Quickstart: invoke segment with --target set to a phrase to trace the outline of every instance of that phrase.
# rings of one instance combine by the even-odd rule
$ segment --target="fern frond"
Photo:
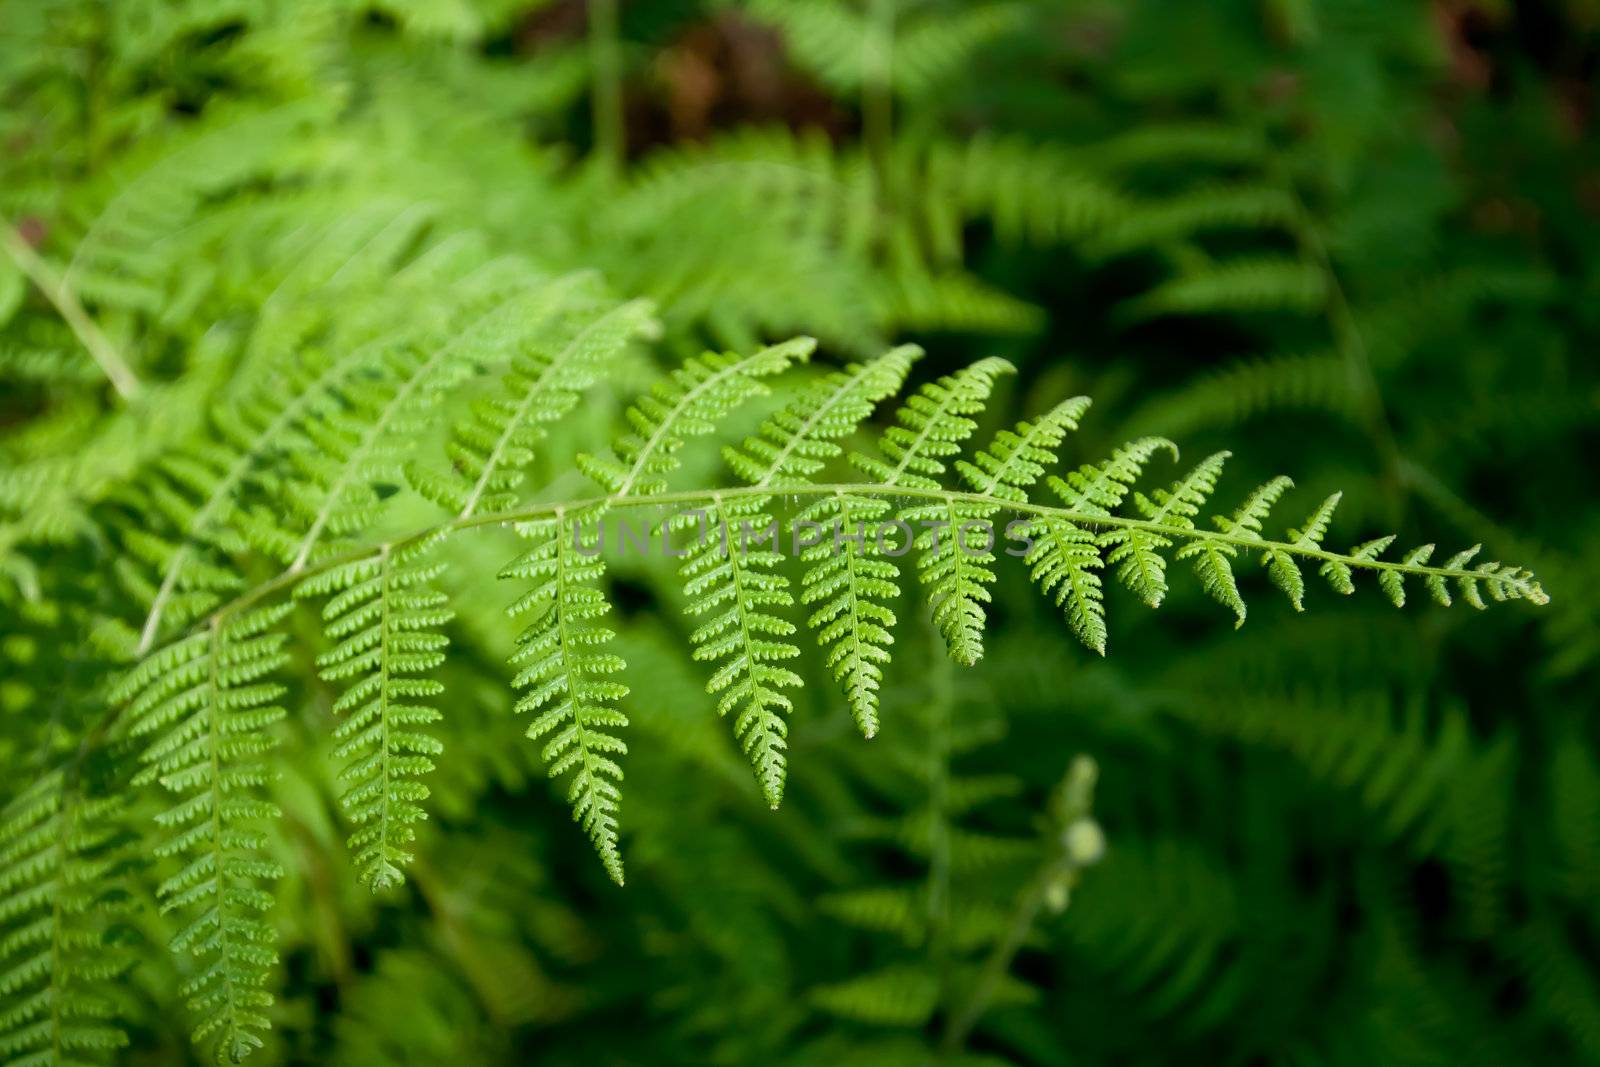
[[[978,424],[969,417],[982,410],[998,375],[1015,371],[1007,361],[991,357],[923,387],[896,412],[897,425],[888,428],[878,442],[886,460],[855,453],[851,458],[856,467],[886,485],[939,489],[938,477],[945,472],[944,458],[956,453]],[[982,601],[989,599],[983,575],[993,556],[988,549],[969,554],[957,543],[964,525],[979,521],[973,508],[948,499],[943,503],[916,505],[901,511],[895,523],[913,532],[912,523],[927,524],[924,533],[907,535],[921,552],[918,575],[929,590],[935,617],[955,659],[969,664],[981,657]]]
[[[982,47],[1015,31],[1025,24],[1025,7],[1014,3],[989,3],[973,5],[948,14],[933,14],[917,19],[896,33],[893,45],[893,66],[892,87],[897,94],[910,101],[923,97],[960,72]]]
[[[373,480],[398,481],[408,425],[436,394],[475,360],[493,359],[497,344],[515,345],[518,326],[542,321],[543,297],[524,271],[493,271],[435,297],[435,311],[456,321],[457,331],[446,339],[413,318],[334,355],[313,349],[299,364],[274,367],[256,386],[225,402],[213,420],[214,434],[165,458],[148,492],[174,529],[174,537],[147,536],[145,554],[160,577],[148,597],[149,606],[137,646],[141,655],[154,646],[170,613],[184,624],[213,606],[219,589],[210,565],[213,552],[237,549],[245,537],[288,562],[308,560],[330,524],[342,535],[362,526],[378,506]],[[251,492],[271,495],[287,514],[273,519],[246,507]],[[296,456],[298,466],[283,471],[283,456]],[[421,356],[430,334],[436,342],[430,356]]]
[[[1261,129],[1237,124],[1186,121],[1142,123],[1097,145],[1090,154],[1097,168],[1117,172],[1147,166],[1166,167],[1186,163],[1199,163],[1227,169],[1261,163],[1272,149]]]
[[[1263,561],[1268,567],[1269,576],[1290,600],[1296,611],[1303,610],[1304,581],[1293,555],[1283,550],[1269,549],[1264,553]],[[1329,522],[1342,494],[1334,494],[1328,498],[1309,516],[1304,525],[1304,531],[1290,529],[1293,547],[1299,549],[1317,549],[1326,535]],[[1345,575],[1348,586],[1348,570]]]
[[[608,364],[629,341],[645,334],[655,326],[649,303],[635,300],[595,316],[588,308],[575,307],[567,311],[556,336],[531,338],[522,351],[513,352],[511,367],[498,394],[477,401],[464,421],[455,428],[449,451],[455,469],[443,476],[421,476],[414,469],[411,478],[421,492],[464,519],[480,511],[501,511],[512,507],[534,444],[545,434],[544,425],[563,418],[578,404],[581,394],[601,380]]]
[[[881,1026],[917,1027],[926,1023],[938,1004],[939,988],[937,977],[928,967],[895,966],[811,990],[809,1000],[817,1008],[844,1019]]]
[[[1166,561],[1159,550],[1172,546],[1172,538],[1165,533],[1131,526],[1102,533],[1098,544],[1105,548],[1107,565],[1119,565],[1118,576],[1126,586],[1152,608],[1159,607],[1167,592]],[[1135,505],[1156,526],[1178,530],[1193,530],[1195,517],[1215,488],[1223,466],[1230,453],[1221,452],[1208,457],[1168,490],[1156,490],[1153,500],[1135,492]],[[1221,553],[1212,553],[1204,562],[1209,565],[1201,570],[1209,591],[1220,581],[1231,587],[1231,577],[1223,580],[1213,568],[1227,565]]]
[[[1232,948],[1241,923],[1238,883],[1224,872],[1219,860],[1186,841],[1165,838],[1130,842],[1109,852],[1104,865],[1072,899],[1072,920],[1062,926],[1062,935],[1077,959],[1120,988],[1136,994],[1154,1018],[1202,1016],[1226,1010],[1242,995],[1234,971],[1240,965]]]
[[[1085,465],[1067,475],[1065,479],[1050,474],[1046,482],[1068,510],[1091,516],[1109,516],[1121,505],[1132,485],[1136,482],[1149,460],[1157,451],[1166,450],[1176,459],[1179,454],[1176,445],[1161,437],[1143,437],[1117,448],[1109,459],[1098,465]]]
[[[1089,397],[1078,396],[1064,401],[1034,423],[1022,422],[1015,431],[1001,430],[988,450],[977,452],[972,463],[960,459],[954,465],[973,492],[1013,502],[1026,502],[1029,490],[1056,460],[1056,452],[1068,432],[1077,429],[1079,420],[1090,405]]]
[[[62,272],[62,283],[92,303],[139,311],[154,317],[168,310],[164,304],[181,256],[173,246],[199,211],[204,198],[273,168],[297,135],[323,115],[325,104],[304,100],[262,110],[227,109],[170,138],[143,145],[75,196],[74,213],[83,221],[82,234]]]
[[[759,379],[782,372],[793,362],[807,360],[817,344],[811,338],[800,338],[762,349],[749,356],[709,353],[685,362],[628,409],[625,418],[631,430],[613,444],[614,457],[581,455],[577,465],[597,484],[615,497],[659,494],[667,489],[666,476],[682,462],[677,454],[689,437],[710,433],[733,408],[767,391]]]
[[[756,436],[748,438],[740,448],[726,447],[722,452],[730,467],[754,487],[771,486],[778,489],[810,482],[829,460],[843,453],[836,441],[854,431],[880,401],[898,392],[914,361],[922,355],[920,347],[906,344],[851,369],[832,373],[762,424]]]
[[[719,664],[707,690],[718,695],[717,711],[721,716],[736,711],[734,729],[757,774],[764,798],[774,810],[781,801],[787,771],[785,714],[792,710],[792,701],[782,690],[802,686],[802,678],[779,663],[798,656],[800,650],[786,639],[795,632],[795,626],[772,611],[793,605],[786,578],[775,570],[782,557],[771,549],[752,549],[751,537],[776,529],[776,521],[764,511],[767,496],[731,498],[714,492],[705,510],[678,516],[668,522],[670,531],[694,530],[696,536],[680,569],[691,615],[710,616],[690,634],[695,659]]]
[[[1280,412],[1320,413],[1347,420],[1358,412],[1359,396],[1352,384],[1347,362],[1334,353],[1277,355],[1268,358],[1244,360],[1202,376],[1195,381],[1144,406],[1129,422],[1130,432],[1158,428],[1164,433],[1177,436],[1201,428],[1231,427],[1258,416]]]
[[[1057,146],[1035,144],[1021,139],[982,134],[956,142],[941,139],[924,144],[909,140],[894,159],[899,186],[922,190],[916,201],[920,227],[934,235],[932,245],[948,259],[959,260],[961,224],[970,221],[989,221],[999,239],[1008,244],[1054,245],[1093,233],[1126,217],[1130,207],[1118,190],[1084,167],[1080,155]]]
[[[827,666],[844,688],[858,726],[869,739],[877,731],[877,690],[896,618],[886,602],[896,596],[898,570],[891,561],[867,556],[864,530],[887,510],[878,502],[841,494],[819,500],[797,517],[791,529],[805,527],[817,531],[817,538],[801,550],[802,559],[810,564],[803,579],[802,603],[816,606],[807,621],[828,653]],[[740,448],[725,448],[724,455],[731,467],[753,485],[781,489],[809,483],[843,449],[836,441],[854,430],[881,400],[896,393],[922,349],[903,345],[853,369],[829,375],[771,418]]]
[[[1286,311],[1300,313],[1315,312],[1323,306],[1328,283],[1325,273],[1317,266],[1290,258],[1266,256],[1241,258],[1209,264],[1161,284],[1119,308],[1119,315],[1128,322],[1167,316],[1185,316],[1238,312]]]
[[[1125,214],[1094,237],[1087,248],[1090,255],[1108,257],[1189,239],[1201,233],[1221,229],[1263,229],[1276,226],[1285,227],[1299,219],[1300,207],[1294,197],[1282,189],[1268,185],[1225,185],[1221,187],[1202,189],[1154,202],[1131,205]]]
[[[825,0],[748,0],[747,7],[756,18],[776,25],[782,29],[786,46],[793,55],[825,83],[843,94],[858,92],[862,83],[862,43],[871,30],[864,13],[852,6]]]
[[[1301,567],[1311,562],[1338,592],[1350,592],[1360,571],[1374,571],[1391,597],[1405,574],[1423,578],[1436,599],[1449,600],[1453,584],[1470,603],[1484,598],[1546,600],[1528,572],[1459,555],[1438,568],[1416,553],[1397,563],[1380,558],[1393,539],[1373,539],[1344,554],[1324,548],[1338,497],[1331,497],[1283,541],[1265,538],[1263,524],[1290,482],[1277,478],[1256,490],[1213,532],[1195,524],[1215,489],[1228,453],[1214,454],[1168,488],[1147,496],[1134,488],[1155,453],[1177,449],[1163,437],[1136,438],[1104,461],[1058,477],[1047,473],[1067,432],[1076,427],[1088,401],[1074,397],[1039,419],[999,433],[993,444],[954,464],[965,489],[946,488],[947,465],[973,431],[1006,361],[990,358],[924,387],[901,407],[876,456],[850,455],[862,479],[829,483],[815,481],[842,450],[840,441],[904,380],[916,350],[907,347],[821,378],[724,456],[748,486],[668,490],[689,437],[714,431],[735,405],[767,390],[764,379],[809,356],[814,343],[803,338],[744,357],[709,355],[691,361],[628,411],[629,430],[609,456],[585,457],[581,467],[607,491],[599,497],[531,504],[499,512],[458,515],[374,550],[325,551],[242,597],[251,604],[267,591],[331,573],[348,586],[339,625],[351,628],[326,665],[348,658],[369,673],[387,670],[370,654],[385,600],[372,591],[392,549],[407,552],[464,530],[493,523],[520,526],[538,545],[504,573],[539,581],[518,609],[539,611],[519,653],[525,710],[545,709],[533,732],[557,731],[545,754],[557,776],[575,768],[573,807],[614,876],[621,878],[616,839],[620,741],[605,729],[624,722],[612,705],[622,688],[607,677],[621,661],[592,647],[612,638],[593,622],[609,608],[597,587],[604,567],[579,537],[568,545],[563,523],[593,527],[615,510],[681,505],[663,532],[693,538],[680,554],[689,613],[703,618],[691,636],[695,658],[717,664],[708,687],[734,725],[769,805],[780,801],[786,774],[786,720],[800,677],[783,664],[799,654],[783,611],[794,603],[777,551],[785,525],[768,513],[772,499],[813,500],[788,527],[806,563],[801,596],[858,725],[870,737],[878,727],[878,688],[889,656],[899,575],[886,534],[916,549],[934,620],[954,659],[970,664],[980,657],[993,571],[996,516],[1015,514],[1029,542],[1024,554],[1034,578],[1063,607],[1074,633],[1102,654],[1107,640],[1101,570],[1115,564],[1120,580],[1153,607],[1167,594],[1168,551],[1193,562],[1205,590],[1243,621],[1246,606],[1232,567],[1242,549],[1256,554],[1297,605],[1304,595]],[[397,831],[376,830],[379,865],[397,860]],[[1033,503],[1028,491],[1044,477],[1062,506]],[[583,647],[552,651],[569,616]],[[415,604],[430,628],[444,621],[436,597]],[[381,817],[382,826],[409,824],[418,812],[404,807]],[[431,662],[440,638],[430,634],[416,650]],[[427,770],[424,759],[406,766],[406,774]],[[1130,494],[1137,513],[1123,512]]]
[[[285,604],[212,620],[201,632],[145,658],[118,686],[113,698],[125,702],[132,736],[148,738],[139,782],[156,782],[178,799],[156,819],[167,834],[155,854],[182,863],[157,889],[164,911],[183,913],[188,921],[172,940],[172,949],[197,957],[199,968],[182,988],[196,1021],[194,1040],[215,1040],[219,1051],[237,1062],[262,1044],[261,1033],[272,1025],[265,1012],[274,998],[263,988],[276,959],[274,927],[262,917],[273,899],[258,883],[281,877],[280,865],[262,856],[267,839],[259,824],[278,815],[277,806],[255,795],[272,774],[264,758],[274,743],[269,731],[285,712],[275,704],[284,688],[265,679],[288,661],[283,634],[270,632],[291,607]]]
[[[818,531],[818,540],[802,549],[801,559],[809,565],[803,577],[801,602],[812,609],[806,624],[816,632],[819,645],[827,651],[825,663],[835,680],[844,687],[855,723],[867,739],[877,736],[879,691],[897,618],[889,603],[899,595],[899,566],[876,551],[875,539],[890,508],[889,502],[843,491],[809,505],[795,520],[795,526],[808,526]]]
[[[128,898],[117,877],[116,821],[127,804],[120,796],[89,796],[75,771],[56,770],[37,781],[11,803],[0,822],[0,1058],[19,1067],[82,1067],[107,1062],[111,1052],[128,1044],[127,1036],[115,1021],[114,984],[133,960],[109,939],[110,923],[126,910]]]
[[[903,99],[921,98],[964,67],[976,50],[1021,26],[1023,10],[1020,5],[998,3],[978,5],[951,13],[929,13],[889,28],[891,34],[881,44],[887,55],[880,59],[875,50],[863,46],[882,33],[867,14],[837,0],[749,0],[748,8],[757,18],[781,28],[790,54],[838,93],[855,95],[875,75],[876,65],[892,56],[889,87]]]
[[[1243,625],[1247,616],[1246,606],[1237,588],[1230,561],[1237,557],[1238,550],[1235,545],[1223,542],[1197,541],[1184,546],[1176,553],[1179,559],[1193,559],[1196,571],[1206,592],[1224,606],[1230,608],[1236,615],[1236,628]],[[1271,480],[1253,492],[1237,510],[1232,518],[1215,517],[1214,522],[1225,532],[1244,537],[1260,537],[1264,520],[1279,497],[1293,485],[1290,479],[1281,476]]]
[[[930,273],[922,269],[902,267],[895,270],[873,294],[877,318],[883,322],[897,324],[901,330],[918,333],[949,332],[1028,335],[1037,332],[1046,320],[1039,307],[1021,300],[965,272]]]
[[[1001,507],[953,500],[902,511],[901,521],[922,523],[931,527],[915,541],[923,553],[919,560],[919,574],[929,591],[934,618],[956,661],[971,666],[982,654],[982,633],[985,621],[983,605],[991,599],[987,587],[995,582],[994,552],[998,538],[993,521]],[[955,467],[976,495],[1017,503],[1026,501],[1028,490],[1055,460],[1055,451],[1089,405],[1088,398],[1078,397],[1065,401],[1034,423],[1023,422],[1013,431],[1001,431],[987,451],[979,451],[972,462],[958,460]],[[968,533],[976,528],[984,543],[975,548]]]
[[[1298,693],[1282,697],[1231,693],[1208,700],[1175,701],[1168,711],[1206,732],[1289,753],[1316,780],[1346,793],[1383,828],[1388,840],[1413,839],[1420,853],[1432,853],[1440,834],[1448,830],[1448,787],[1474,756],[1473,732],[1461,707],[1430,708],[1424,700],[1397,702],[1390,693],[1358,693],[1347,696]]]
[[[442,684],[424,676],[444,662],[447,639],[439,630],[452,616],[444,595],[429,585],[443,570],[442,563],[424,561],[438,538],[398,548],[383,546],[376,555],[336,567],[299,584],[296,596],[333,595],[323,610],[326,632],[333,646],[317,658],[322,679],[349,683],[332,709],[345,717],[335,733],[335,757],[346,762],[340,777],[348,783],[340,797],[349,817],[359,827],[349,839],[361,880],[377,891],[403,882],[402,868],[412,857],[406,846],[415,838],[414,824],[428,817],[421,805],[430,792],[418,779],[434,769],[433,758],[442,752],[442,743],[424,728],[442,717],[436,709],[423,702],[444,692]]]
[[[254,544],[282,559],[293,573],[302,570],[319,552],[324,554],[353,533],[372,526],[384,499],[377,486],[402,482],[405,465],[430,412],[448,390],[470,376],[481,363],[498,355],[508,328],[515,328],[519,294],[508,297],[496,284],[480,288],[468,281],[462,306],[449,310],[441,326],[425,331],[420,338],[384,343],[372,377],[345,383],[342,408],[325,411],[321,421],[305,423],[303,431],[315,447],[314,458],[307,457],[297,479],[280,486],[290,513],[284,522],[262,512],[253,513],[247,534]]]
[[[1052,517],[1031,519],[1027,528],[1031,544],[1024,559],[1029,566],[1031,575],[1045,593],[1053,593],[1056,604],[1064,610],[1070,629],[1085,645],[1103,656],[1106,652],[1107,632],[1103,599],[1103,583],[1098,571],[1105,566],[1095,534],[1068,520]]]
[[[942,459],[959,451],[962,442],[977,428],[970,416],[981,412],[998,376],[1015,372],[1014,366],[1002,359],[990,356],[961,371],[924,386],[895,413],[898,425],[888,428],[879,439],[879,447],[887,460],[854,453],[850,462],[869,477],[884,485],[939,489],[938,477],[946,470]]]
[[[614,882],[624,884],[623,864],[618,848],[618,820],[622,771],[615,758],[626,753],[626,746],[614,732],[629,723],[615,705],[629,690],[609,677],[623,670],[621,657],[603,648],[616,634],[598,622],[611,608],[598,584],[605,571],[603,560],[578,548],[585,523],[581,515],[568,520],[559,514],[549,521],[519,525],[516,532],[533,546],[500,573],[502,578],[532,579],[536,585],[507,610],[511,616],[533,615],[510,662],[519,668],[513,684],[530,691],[519,699],[514,710],[538,714],[526,733],[532,740],[551,735],[542,753],[553,779],[573,771],[568,801]]]

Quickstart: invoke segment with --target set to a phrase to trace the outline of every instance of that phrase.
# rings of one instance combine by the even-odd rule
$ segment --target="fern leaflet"
[[[444,662],[445,635],[437,632],[452,616],[444,595],[429,584],[444,568],[423,560],[437,538],[398,548],[382,547],[376,555],[335,567],[302,583],[295,592],[300,596],[334,594],[323,610],[327,636],[335,644],[317,659],[323,679],[350,682],[332,709],[345,717],[337,730],[335,757],[347,762],[341,776],[349,783],[341,797],[347,813],[359,827],[349,839],[362,881],[377,890],[403,882],[401,867],[412,859],[405,846],[415,839],[413,824],[427,817],[420,804],[430,795],[427,786],[414,780],[431,771],[443,745],[423,728],[441,718],[438,710],[422,702],[444,692],[441,683],[423,676]]]
[[[214,617],[201,632],[149,656],[122,681],[115,696],[126,703],[133,736],[150,736],[139,781],[155,781],[179,799],[156,819],[169,835],[155,853],[183,862],[157,889],[164,910],[183,913],[189,921],[173,938],[172,949],[196,956],[200,968],[182,987],[197,1021],[195,1041],[216,1040],[219,1051],[237,1061],[262,1044],[260,1033],[271,1026],[265,1012],[274,999],[263,987],[277,959],[274,928],[261,917],[273,899],[258,883],[282,876],[280,865],[261,856],[267,840],[258,823],[279,814],[275,805],[252,794],[270,777],[264,758],[273,745],[269,730],[285,713],[275,702],[284,690],[264,678],[287,662],[284,635],[269,631],[290,609],[286,603],[233,617]]]
[[[125,911],[128,897],[117,876],[116,822],[126,804],[119,796],[89,796],[75,769],[48,773],[13,802],[0,821],[0,996],[8,998],[0,1014],[0,1058],[19,1067],[86,1067],[129,1042],[116,1023],[112,989],[132,960],[108,938],[109,922]]]
[[[620,886],[625,878],[617,843],[621,769],[613,757],[626,753],[626,746],[612,731],[627,726],[627,718],[613,705],[629,692],[626,686],[610,678],[624,667],[621,657],[600,647],[616,638],[613,631],[597,623],[610,609],[597,584],[605,572],[602,560],[577,550],[581,524],[558,513],[552,521],[519,525],[518,534],[533,543],[529,551],[500,572],[502,578],[532,579],[536,585],[507,610],[512,616],[531,615],[531,621],[520,637],[511,663],[519,668],[513,684],[531,690],[518,700],[515,711],[538,713],[526,733],[532,740],[551,735],[542,754],[552,779],[573,771],[569,797],[576,818],[592,841],[609,875]]]

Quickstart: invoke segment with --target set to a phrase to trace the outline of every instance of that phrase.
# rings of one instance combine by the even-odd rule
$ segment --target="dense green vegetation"
[[[1600,156],[1593,138],[1600,15],[1593,3],[1387,0],[1030,0],[588,0],[0,0],[0,1062],[32,1065],[189,1062],[914,1065],[1600,1063],[1600,764],[1595,736],[1600,392]]]

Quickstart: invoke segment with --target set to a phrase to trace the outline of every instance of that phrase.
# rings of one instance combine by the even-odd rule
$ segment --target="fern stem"
[[[391,616],[393,563],[392,546],[386,544],[381,547],[382,591],[379,597],[379,611],[380,641],[378,661],[380,665],[379,699],[383,701],[380,717],[380,780],[382,784],[382,800],[379,818],[380,833],[378,854],[381,863],[387,864],[391,848],[390,800],[393,794],[390,771],[391,751],[390,731],[393,702],[391,691]]]
[[[873,169],[877,194],[884,207],[889,207],[890,154],[893,132],[893,57],[896,9],[895,0],[870,0],[867,31],[863,36],[862,134]]]
[[[76,811],[72,800],[77,782],[64,778],[59,813],[60,830],[57,841],[58,870],[56,891],[51,895],[52,933],[50,976],[52,993],[50,1021],[53,1063],[63,1062],[63,1008],[67,993],[57,984],[62,981],[63,961],[62,925],[65,920],[63,902],[67,889],[68,868],[71,861],[70,843]]]
[[[888,499],[917,499],[984,506],[1023,515],[1053,518],[1092,528],[1135,529],[1180,540],[1201,540],[1265,552],[1269,550],[1321,561],[1339,562],[1358,569],[1454,579],[1482,579],[1474,570],[1358,558],[1329,550],[1233,534],[1163,524],[1154,521],[1009,500],[972,492],[924,488],[884,483],[821,483],[775,489],[755,486],[713,490],[693,489],[643,496],[612,495],[543,503],[503,512],[481,514],[422,527],[389,542],[396,549],[438,534],[487,526],[506,526],[550,517],[562,511],[580,512],[589,508],[610,509],[705,504],[751,497],[813,497],[846,493]],[[374,555],[376,548],[354,550],[280,573],[218,608],[210,618],[228,617],[309,576]],[[1531,580],[1506,579],[1530,600],[1542,605],[1549,599]]]
[[[129,402],[140,394],[142,383],[115,346],[85,310],[69,286],[34,250],[9,221],[0,217],[0,245],[21,271],[51,303],[123,400]]]
[[[592,75],[592,112],[595,152],[609,178],[620,173],[623,161],[625,136],[620,59],[618,0],[588,0],[588,38]]]
[[[952,855],[950,795],[951,761],[953,757],[951,712],[954,701],[953,659],[943,654],[943,641],[935,626],[927,625],[927,639],[931,648],[932,678],[931,708],[932,721],[928,736],[928,776],[929,856],[926,913],[929,933],[928,953],[931,965],[938,976],[940,1003],[948,1003],[951,992],[950,926],[952,902]]]
[[[222,819],[224,789],[222,785],[219,730],[219,719],[221,715],[221,689],[218,671],[222,650],[223,618],[213,618],[210,627],[210,651],[207,657],[208,746],[213,794],[211,800],[211,826],[216,885],[215,903],[219,948],[218,957],[226,964],[232,956],[229,944],[231,932],[227,915],[227,900],[228,892]],[[233,1050],[237,1039],[237,1004],[234,975],[226,965],[220,971],[227,995],[226,1040],[220,1047]]]
[[[1449,568],[1376,559],[1362,559],[1329,550],[1246,536],[1170,525],[1126,516],[1095,514],[1073,509],[1009,500],[979,493],[879,483],[820,483],[782,488],[748,486],[714,490],[692,489],[645,496],[611,495],[542,503],[511,510],[430,524],[388,542],[393,549],[407,546],[439,534],[489,526],[508,526],[554,516],[564,511],[581,512],[588,508],[611,509],[698,504],[703,506],[741,498],[808,497],[845,494],[892,499],[918,499],[971,504],[1022,515],[1056,519],[1091,528],[1134,529],[1182,540],[1200,540],[1264,552],[1272,551],[1327,562],[1338,562],[1355,569],[1449,579],[1480,579],[1484,576],[1467,568]],[[365,548],[337,554],[299,568],[285,570],[216,609],[207,620],[229,617],[312,575],[374,555],[379,549]],[[1542,606],[1549,598],[1532,579],[1504,579],[1529,600]]]
[[[1040,871],[1019,898],[1004,935],[987,957],[966,1001],[952,1016],[941,1041],[941,1048],[946,1056],[959,1052],[991,1003],[1001,981],[1008,972],[1015,957],[1034,925],[1046,902],[1050,886],[1073,868],[1068,860],[1054,860]]]

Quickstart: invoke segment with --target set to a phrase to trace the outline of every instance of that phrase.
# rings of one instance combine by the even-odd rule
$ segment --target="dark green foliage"
[[[1592,449],[1600,408],[1591,72],[1600,48],[1581,2],[1432,4],[1417,0],[623,2],[619,0],[0,1],[0,769],[0,1061],[34,1065],[195,1062],[910,1065],[1600,1063],[1600,764],[1594,727],[1600,559]]]

